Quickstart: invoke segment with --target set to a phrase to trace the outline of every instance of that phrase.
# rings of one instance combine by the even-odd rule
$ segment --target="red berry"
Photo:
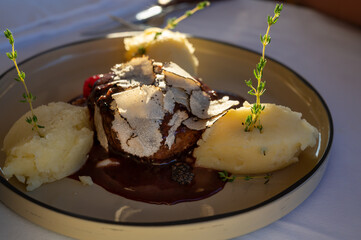
[[[101,76],[102,75],[96,75],[92,76],[85,80],[83,87],[83,97],[87,98],[90,94],[92,90],[92,88],[94,84]]]

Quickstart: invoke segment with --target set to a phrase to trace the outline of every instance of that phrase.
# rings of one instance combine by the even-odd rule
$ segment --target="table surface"
[[[361,88],[359,69],[361,65],[361,30],[357,28],[307,8],[286,4],[279,22],[271,28],[272,43],[267,49],[267,55],[291,68],[310,82],[324,98],[330,109],[334,123],[334,139],[329,158],[329,163],[322,181],[309,198],[293,211],[281,219],[259,230],[235,239],[360,239],[361,209],[361,173],[361,151],[359,135],[361,128],[358,123],[361,116],[361,107],[357,105],[361,100],[361,94],[356,92]],[[105,26],[110,22],[108,14],[126,17],[150,3],[145,0],[134,1],[118,0],[69,0],[57,1],[35,0],[1,1],[0,14],[0,29],[10,28],[14,32],[20,61],[42,51],[68,43],[90,38],[81,34],[98,26]],[[179,25],[176,30],[197,36],[227,42],[260,52],[259,34],[265,31],[265,16],[272,15],[275,3],[270,1],[230,0],[215,2],[207,9],[196,14]],[[0,239],[48,239],[63,240],[68,238],[46,230],[20,217],[0,203]],[[0,37],[0,74],[12,66],[4,53],[10,49],[5,37]]]

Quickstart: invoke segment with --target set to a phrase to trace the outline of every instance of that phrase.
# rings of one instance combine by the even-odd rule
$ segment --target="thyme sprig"
[[[167,25],[164,28],[157,32],[155,32],[153,40],[157,40],[158,37],[162,34],[164,30],[170,29],[174,29],[178,24],[180,22],[190,16],[194,14],[194,13],[207,7],[211,4],[210,3],[209,1],[201,1],[203,2],[199,2],[196,7],[191,10],[186,11],[183,15],[177,18],[172,18],[167,21]],[[141,56],[145,54],[146,54],[146,48],[149,43],[147,43],[146,46],[142,46],[138,48],[137,52],[135,52],[133,56]]]
[[[241,179],[247,181],[255,179],[265,179],[264,185],[265,183],[266,185],[269,181],[272,175],[272,174],[269,173],[264,175],[256,175],[252,176],[248,175],[240,176],[242,175],[232,175],[230,174],[226,171],[221,171],[223,172],[218,172],[219,176],[220,177],[222,181],[227,182],[232,182],[236,180],[237,179]]]
[[[12,49],[10,53],[8,51],[6,54],[11,61],[13,61],[15,67],[17,72],[18,77],[15,80],[22,83],[25,90],[25,94],[24,92],[22,96],[24,98],[19,102],[28,103],[30,108],[31,116],[26,117],[26,122],[32,125],[32,130],[37,132],[37,133],[40,137],[44,136],[41,134],[39,129],[45,127],[38,124],[38,119],[36,115],[35,116],[34,111],[32,103],[35,99],[36,97],[31,93],[29,91],[25,81],[26,74],[22,71],[19,68],[16,60],[17,58],[17,51],[15,50],[14,43],[14,39],[13,35],[9,29],[6,29],[4,32],[5,37],[8,39]]]
[[[261,112],[265,109],[265,106],[262,106],[260,100],[260,96],[262,96],[266,89],[265,88],[266,82],[262,81],[263,71],[267,61],[265,58],[265,49],[267,45],[271,42],[271,38],[269,34],[270,28],[273,25],[278,21],[281,12],[283,8],[283,4],[276,4],[274,11],[274,17],[268,16],[267,19],[268,26],[265,35],[260,34],[260,39],[263,47],[262,51],[262,55],[259,62],[254,70],[254,75],[257,81],[257,87],[254,87],[251,79],[245,81],[246,85],[252,89],[247,92],[251,95],[256,96],[256,101],[251,108],[251,114],[246,117],[245,124],[245,131],[248,132],[253,130],[253,128],[257,128],[261,133],[263,129],[260,120],[260,116]]]
[[[164,29],[174,29],[178,24],[180,22],[188,17],[192,15],[196,12],[205,8],[206,6],[207,8],[210,4],[210,2],[208,1],[203,1],[199,3],[198,3],[196,7],[191,10],[186,11],[183,15],[177,18],[172,18],[168,20],[168,23]]]
[[[210,2],[208,1],[201,1],[203,2],[199,2],[196,7],[191,10],[186,11],[183,15],[177,18],[172,18],[167,21],[167,25],[164,27],[162,31],[158,32],[155,33],[154,40],[155,40],[161,35],[163,30],[172,29],[174,29],[178,24],[178,23],[192,15],[198,11],[203,9],[206,7],[210,6]]]

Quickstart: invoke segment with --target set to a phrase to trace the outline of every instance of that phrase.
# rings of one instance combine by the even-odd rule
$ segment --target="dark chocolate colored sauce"
[[[135,160],[133,158],[110,153],[103,149],[100,145],[96,139],[85,164],[78,172],[69,177],[78,181],[80,176],[90,176],[94,183],[102,187],[110,192],[129,199],[155,204],[166,204],[171,205],[183,202],[200,200],[211,196],[223,189],[225,183],[219,178],[218,171],[194,166],[195,159],[191,157],[192,151],[187,155],[181,156],[173,162],[158,165],[154,165]],[[172,166],[175,162],[185,162],[191,165],[194,177],[191,183],[183,185],[171,180]],[[221,97],[227,94],[231,99],[238,100],[243,104],[244,99],[236,95],[223,93],[218,92],[217,96]],[[107,159],[111,160],[112,164],[104,167],[97,167],[98,163]]]
[[[146,164],[129,158],[109,155],[101,146],[95,144],[89,153],[89,157],[86,163],[78,172],[70,177],[77,180],[79,176],[91,176],[94,183],[98,184],[108,191],[126,198],[134,200],[157,204],[175,204],[181,202],[199,200],[210,196],[218,192],[223,188],[225,183],[219,179],[217,171],[209,169],[196,167],[193,168],[194,177],[191,183],[186,185],[182,185],[176,182],[171,179],[171,167],[172,163],[161,165],[156,165]],[[115,165],[104,167],[96,167],[98,162],[109,158]]]

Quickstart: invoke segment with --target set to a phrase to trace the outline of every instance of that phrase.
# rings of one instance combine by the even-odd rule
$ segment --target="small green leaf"
[[[197,8],[200,10],[204,8],[209,6],[210,4],[210,2],[208,1],[204,1],[199,3],[198,2]]]
[[[252,177],[250,176],[245,176],[244,179],[246,181],[248,181],[252,179]]]
[[[277,17],[273,20],[273,24],[274,24],[278,21],[279,17]]]
[[[175,23],[176,19],[177,18],[172,18],[168,20],[168,23],[169,29],[174,29],[177,25],[176,21]]]
[[[260,60],[260,61],[262,68],[264,68],[266,64],[267,60],[265,58],[261,57]]]
[[[283,8],[283,4],[276,4],[276,6],[274,10],[275,15],[279,15],[281,12]]]
[[[269,36],[268,35],[265,41],[265,45],[268,45],[271,41],[271,37]]]
[[[255,94],[253,89],[252,89],[248,91],[248,94],[255,96],[253,95],[257,95]]]
[[[159,36],[163,33],[160,31],[161,32],[156,32],[154,38],[155,41],[158,37]],[[144,48],[144,50],[145,50],[145,49]]]
[[[256,79],[260,79],[258,78],[260,77],[258,69],[254,69],[254,71],[253,72]]]
[[[6,54],[10,60],[13,60],[13,56],[12,53],[6,52]]]
[[[37,125],[38,128],[45,128],[45,127],[41,125]]]
[[[252,121],[252,115],[248,115],[245,122],[248,126]]]
[[[248,87],[252,87],[252,81],[250,78],[249,80],[245,80],[245,82]]]
[[[274,24],[273,23],[272,17],[271,16],[267,16],[267,23],[270,25]]]
[[[267,173],[269,174],[266,174],[265,178],[264,176],[265,181],[264,184],[267,184],[269,182],[272,175],[273,174]]]
[[[258,85],[257,91],[261,93],[264,89],[265,87],[265,82],[262,82],[261,80],[259,87]]]
[[[4,32],[5,37],[8,39],[10,44],[13,45],[14,43],[14,39],[12,34],[10,30],[8,29],[7,28]]]
[[[187,11],[186,14],[187,17],[191,16],[192,14],[193,16],[193,12],[191,11]]]
[[[137,55],[143,56],[145,53],[145,47],[140,47],[139,49],[138,47]]]
[[[25,80],[25,76],[26,76],[25,72],[21,71],[19,77],[24,80]]]
[[[232,182],[237,178],[234,176],[230,177],[232,178],[228,178],[228,182]]]
[[[6,29],[4,32],[4,34],[7,39],[12,35],[9,29]]]
[[[32,122],[32,118],[30,117],[26,117],[26,119],[25,119],[27,123],[31,124]]]

